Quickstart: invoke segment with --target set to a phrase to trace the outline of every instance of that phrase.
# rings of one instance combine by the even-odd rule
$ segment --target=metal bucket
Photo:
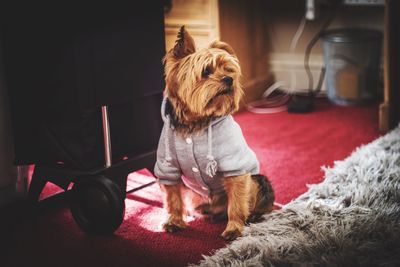
[[[379,80],[379,72],[381,51],[382,35],[379,31],[367,29],[332,29],[325,32],[321,35],[326,72],[327,91],[328,97],[332,102],[342,105],[348,105],[361,104],[373,101],[377,95]]]

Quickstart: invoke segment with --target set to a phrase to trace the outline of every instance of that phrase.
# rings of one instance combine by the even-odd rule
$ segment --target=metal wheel
[[[98,175],[100,176],[84,177],[80,178],[73,186],[70,208],[73,217],[82,230],[90,234],[111,234],[120,226],[123,220],[125,211],[125,196],[117,184],[104,176]]]

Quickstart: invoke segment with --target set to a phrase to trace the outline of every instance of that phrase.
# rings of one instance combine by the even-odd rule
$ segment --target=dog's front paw
[[[186,228],[187,226],[185,222],[181,219],[173,219],[169,218],[165,223],[163,223],[162,227],[166,232],[173,233]]]
[[[238,229],[234,229],[230,230],[226,230],[220,235],[227,241],[231,241],[235,239],[240,236],[241,236],[241,231]]]

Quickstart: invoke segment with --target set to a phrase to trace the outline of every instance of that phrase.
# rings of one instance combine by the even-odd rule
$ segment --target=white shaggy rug
[[[351,156],[342,161],[335,162],[334,168],[325,168],[325,180],[320,184],[310,186],[308,191],[287,205],[283,209],[264,216],[265,220],[261,223],[253,224],[246,228],[243,236],[226,247],[216,251],[213,256],[205,256],[198,266],[341,266],[400,266],[400,127],[369,144],[355,150]]]

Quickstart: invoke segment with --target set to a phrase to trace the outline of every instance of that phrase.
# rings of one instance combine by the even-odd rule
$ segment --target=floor
[[[210,254],[214,250],[222,247],[227,243],[219,236],[225,227],[224,223],[214,223],[200,219],[190,218],[189,228],[175,234],[166,234],[159,229],[165,214],[162,208],[161,194],[157,184],[143,190],[127,195],[125,220],[113,236],[89,236],[81,232],[73,220],[69,211],[67,201],[68,195],[59,194],[42,201],[39,209],[34,212],[28,210],[14,211],[14,216],[3,220],[4,225],[0,231],[0,266],[185,266],[199,261],[202,254]],[[346,107],[333,105],[325,99],[317,99],[315,112],[305,114],[292,114],[285,112],[263,115],[241,112],[234,117],[241,126],[249,146],[253,148],[261,163],[261,172],[268,176],[275,190],[277,203],[286,204],[307,190],[307,184],[317,183],[323,180],[323,172],[320,166],[332,166],[335,160],[343,159],[359,146],[370,142],[379,136],[378,125],[378,109],[376,104],[360,107]],[[131,174],[128,179],[128,189],[152,180],[148,171],[142,170]],[[55,193],[58,188],[49,184],[42,195],[43,199]]]

